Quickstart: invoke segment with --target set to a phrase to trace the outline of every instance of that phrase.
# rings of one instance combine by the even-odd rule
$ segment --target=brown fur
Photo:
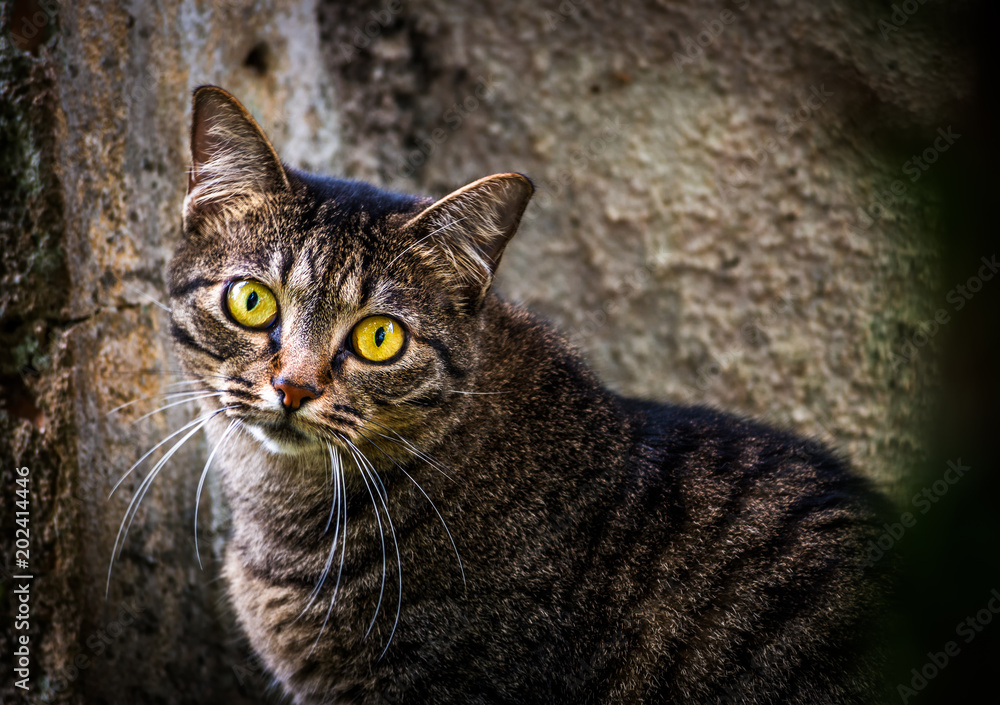
[[[195,92],[191,179],[183,234],[170,273],[174,334],[186,371],[220,396],[203,403],[233,521],[225,571],[236,612],[254,649],[296,703],[858,703],[871,701],[877,684],[871,660],[860,659],[885,576],[858,563],[878,518],[865,485],[819,444],[718,412],[620,398],[605,389],[561,338],[538,319],[489,293],[493,273],[531,195],[530,181],[515,173],[487,177],[437,202],[299,173],[281,165],[260,129],[232,97],[215,87]],[[243,277],[262,281],[278,298],[279,319],[265,331],[242,328],[223,309],[227,284]],[[393,316],[406,329],[405,349],[390,363],[368,363],[350,348],[350,330],[374,314]],[[284,407],[279,381],[310,392],[298,410]]]

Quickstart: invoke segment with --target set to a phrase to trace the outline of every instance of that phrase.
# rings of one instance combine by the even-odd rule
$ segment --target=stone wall
[[[946,231],[941,187],[953,172],[947,149],[964,134],[960,119],[971,97],[971,58],[956,37],[969,7],[939,2],[901,3],[912,12],[857,0],[602,3],[594,0],[486,3],[409,0],[257,3],[243,0],[55,3],[51,0],[4,2],[0,35],[0,182],[3,186],[0,288],[0,449],[3,492],[14,485],[16,466],[31,469],[32,685],[29,702],[241,702],[263,698],[263,682],[230,624],[216,579],[219,509],[206,494],[199,523],[204,571],[194,555],[194,496],[205,454],[197,439],[183,448],[151,487],[108,580],[111,553],[138,477],[108,500],[110,489],[143,452],[191,418],[186,405],[140,421],[157,403],[149,400],[107,415],[120,404],[168,391],[176,365],[165,337],[164,269],[177,235],[185,183],[190,91],[204,82],[222,85],[246,102],[291,165],[440,196],[485,174],[515,170],[531,175],[539,190],[502,265],[499,291],[549,317],[579,346],[609,385],[625,393],[740,410],[824,439],[891,493],[929,452],[924,432],[936,392],[934,317],[952,287],[937,265]],[[5,499],[0,510],[5,576],[12,573],[13,511]],[[0,654],[12,653],[12,601],[0,605]],[[19,698],[5,663],[0,698]]]

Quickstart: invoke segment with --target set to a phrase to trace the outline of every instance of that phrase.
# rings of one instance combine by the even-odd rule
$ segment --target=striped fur
[[[496,266],[531,193],[525,177],[508,173],[477,182],[436,203],[355,183],[301,174],[279,164],[259,128],[233,98],[216,88],[196,92],[192,194],[186,203],[185,232],[171,266],[172,331],[185,369],[208,390],[223,394],[203,401],[206,411],[231,406],[208,426],[233,522],[224,566],[233,605],[252,646],[295,703],[872,703],[879,684],[867,641],[886,581],[885,566],[864,567],[860,559],[878,524],[877,501],[841,460],[816,443],[720,412],[621,398],[606,390],[564,340],[540,320],[488,293]],[[253,277],[274,291],[281,312],[273,328],[256,332],[238,327],[222,310],[227,281]],[[390,315],[406,326],[406,348],[392,364],[367,364],[352,352],[347,339],[354,324],[371,314]],[[285,375],[320,393],[293,412],[285,411],[273,381]],[[231,135],[221,176],[199,142],[219,134]]]

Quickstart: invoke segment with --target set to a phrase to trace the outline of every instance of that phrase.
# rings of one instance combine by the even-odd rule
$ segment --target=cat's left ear
[[[507,243],[514,235],[526,207],[534,191],[531,181],[520,173],[503,173],[482,178],[454,192],[429,206],[406,224],[408,228],[413,228],[418,250],[423,252],[455,281],[475,310],[482,303],[492,283],[495,272]]]

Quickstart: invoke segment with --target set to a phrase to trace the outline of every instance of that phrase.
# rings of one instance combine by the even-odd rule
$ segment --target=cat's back
[[[706,702],[861,703],[877,687],[869,653],[869,631],[885,587],[886,567],[861,563],[881,513],[881,500],[837,456],[817,442],[710,409],[622,399],[623,409],[634,418],[638,436],[627,474],[629,512],[623,513],[617,534],[606,537],[613,546],[657,547],[658,552],[642,556],[632,602],[650,621],[641,631],[659,646],[646,652],[649,672],[657,672],[664,701]]]

